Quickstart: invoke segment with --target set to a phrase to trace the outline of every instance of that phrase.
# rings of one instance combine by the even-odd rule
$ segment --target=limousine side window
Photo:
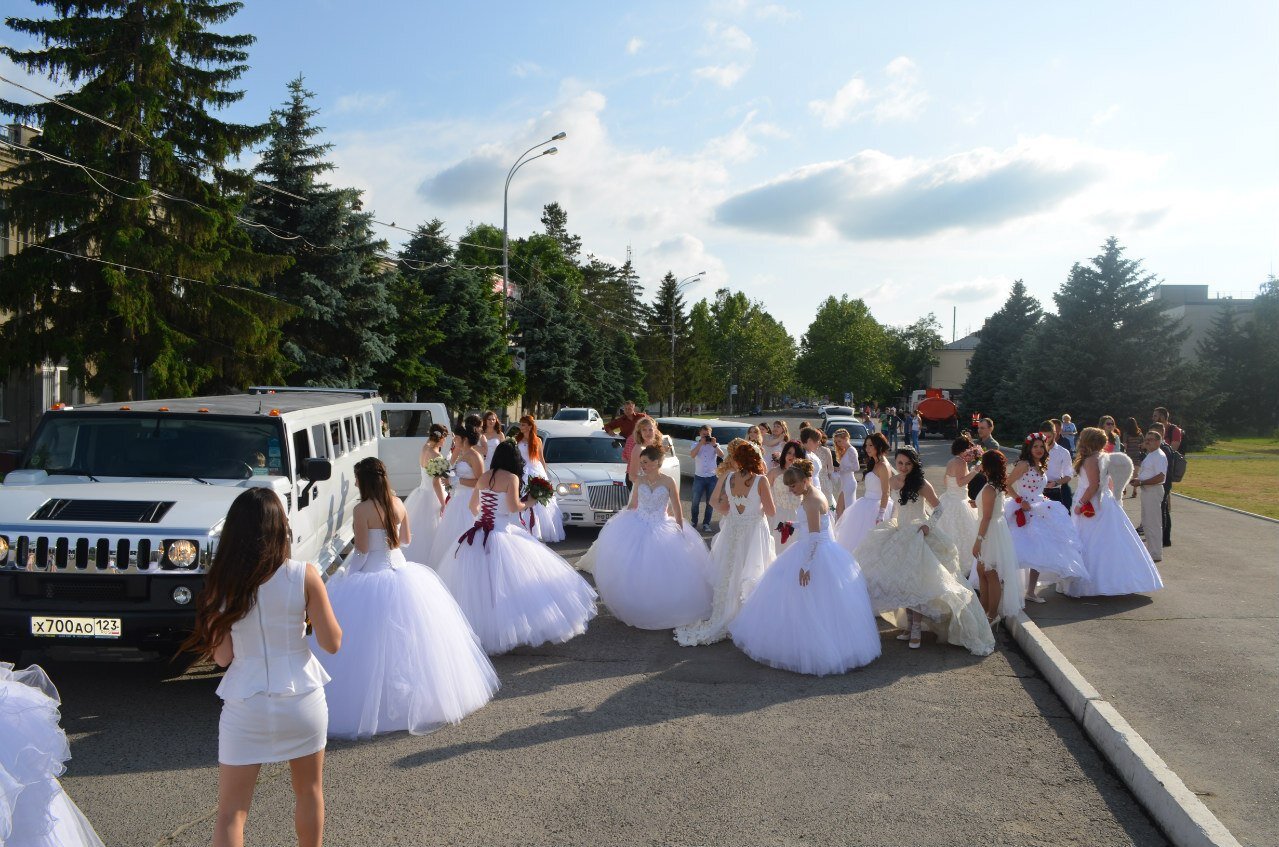
[[[335,457],[339,457],[346,452],[343,445],[341,430],[341,422],[337,420],[332,420],[329,424],[332,446]]]
[[[427,410],[385,410],[381,411],[384,437],[426,437],[433,422],[431,413]]]
[[[324,424],[316,424],[311,427],[312,441],[314,445],[316,458],[329,458],[328,440]]]
[[[356,417],[356,425],[359,442],[361,444],[368,442],[368,437],[365,424],[365,419],[363,414]]]
[[[305,477],[307,459],[311,458],[310,444],[307,431],[303,429],[293,433],[292,440],[294,465],[297,469],[299,478]]]
[[[374,439],[379,435],[375,425],[372,411],[366,411],[362,414],[366,421],[367,432],[369,433],[369,438]]]
[[[352,450],[357,448],[359,444],[355,437],[354,419],[351,416],[344,419],[344,426],[348,450]]]

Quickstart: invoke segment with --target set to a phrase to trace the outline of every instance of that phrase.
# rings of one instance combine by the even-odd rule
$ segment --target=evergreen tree
[[[678,403],[682,392],[680,363],[687,355],[689,325],[683,296],[678,287],[678,279],[669,271],[659,283],[657,294],[648,311],[648,329],[644,349],[648,362],[645,386],[648,394],[668,405],[674,392]],[[667,414],[674,414],[673,404],[668,407]],[[675,351],[672,362],[672,339]]]
[[[1008,417],[996,400],[1000,387],[1012,372],[1011,368],[1026,338],[1042,319],[1043,311],[1038,301],[1028,293],[1024,282],[1019,279],[1014,283],[1009,296],[1001,308],[985,321],[979,333],[977,346],[973,352],[966,381],[963,387],[962,404],[965,412],[961,420],[968,420],[973,413],[999,420]]]
[[[544,206],[543,213],[540,219],[545,229],[546,234],[555,239],[561,247],[564,257],[570,262],[576,263],[581,251],[581,237],[568,232],[567,223],[568,219],[567,213],[558,202],[553,202]]]
[[[1275,367],[1279,360],[1279,278],[1270,275],[1254,301],[1253,318],[1246,331],[1249,341],[1245,370],[1254,375],[1251,402],[1245,407],[1253,410],[1250,426],[1258,434],[1274,437],[1279,434],[1279,368]]]
[[[7,174],[17,184],[3,192],[7,222],[18,231],[44,234],[43,247],[95,257],[100,263],[61,255],[33,246],[3,260],[0,308],[13,314],[0,339],[0,368],[27,368],[48,359],[65,361],[72,375],[92,391],[128,395],[135,367],[147,371],[153,393],[172,396],[219,391],[283,379],[287,365],[279,350],[280,324],[292,312],[287,305],[261,293],[260,284],[289,265],[286,257],[258,253],[237,219],[249,181],[243,172],[227,169],[226,162],[267,136],[267,126],[225,123],[210,112],[238,102],[244,94],[230,87],[244,74],[251,36],[224,33],[242,3],[217,0],[103,0],[90,4],[35,0],[55,13],[53,18],[7,18],[8,27],[41,43],[31,51],[0,46],[0,53],[28,72],[47,75],[78,86],[58,102],[111,122],[122,132],[86,119],[52,103],[26,105],[0,100],[0,110],[43,129],[26,161]],[[39,157],[39,152],[56,155],[101,172],[97,176]],[[266,248],[277,254],[283,241]]]
[[[808,388],[833,399],[842,399],[844,392],[851,392],[856,400],[886,396],[895,389],[892,365],[889,360],[886,331],[871,314],[867,305],[860,299],[850,299],[845,294],[838,299],[829,296],[819,307],[814,319],[801,339],[796,367],[797,379]]]
[[[401,276],[405,285],[414,287],[435,309],[439,339],[425,339],[421,359],[440,371],[430,395],[457,411],[503,405],[520,391],[520,378],[512,364],[505,333],[502,327],[500,299],[494,292],[494,277],[490,271],[460,268],[440,220],[434,219],[418,228],[399,253],[402,263]],[[492,233],[472,230],[462,239],[483,244],[491,241]],[[501,232],[497,229],[497,238],[500,245]],[[479,247],[466,249],[482,252]]]
[[[413,402],[424,398],[424,392],[439,385],[443,372],[435,360],[436,348],[447,338],[439,325],[444,312],[424,290],[418,279],[398,273],[392,276],[387,287],[388,300],[393,316],[387,325],[388,334],[395,339],[392,355],[378,370],[377,381],[380,393],[394,401]],[[438,391],[430,396],[438,399]]]
[[[586,374],[587,367],[578,358],[583,338],[580,299],[581,272],[564,254],[560,241],[555,236],[538,234],[511,244],[511,271],[520,284],[520,300],[512,306],[512,313],[526,353],[525,404],[534,408],[543,402],[551,405],[578,404],[583,393],[581,381],[591,383],[595,377]]]
[[[1228,303],[1213,320],[1209,330],[1196,346],[1199,360],[1220,400],[1222,417],[1218,421],[1221,429],[1231,434],[1251,434],[1254,430],[1251,412],[1257,399],[1255,394],[1258,376],[1255,365],[1259,360],[1254,355],[1256,337],[1240,325],[1236,310]],[[1273,369],[1273,361],[1268,365]]]
[[[295,258],[291,267],[273,280],[272,292],[298,309],[285,325],[282,349],[294,369],[290,381],[304,386],[355,387],[370,384],[378,365],[391,358],[395,338],[388,332],[393,313],[386,286],[394,279],[394,270],[378,256],[388,246],[372,234],[371,214],[361,211],[361,194],[358,190],[334,188],[318,179],[335,166],[324,158],[332,145],[314,143],[322,129],[312,122],[318,111],[308,104],[315,94],[306,90],[301,76],[288,83],[289,98],[282,108],[272,113],[270,143],[255,171],[260,183],[281,191],[257,190],[248,216],[272,230],[253,229],[254,239],[263,249],[271,247],[273,229],[302,236],[285,242],[278,248]]]

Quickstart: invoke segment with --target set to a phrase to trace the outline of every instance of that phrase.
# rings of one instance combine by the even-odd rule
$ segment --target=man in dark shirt
[[[976,444],[986,450],[999,450],[1000,446],[993,436],[994,422],[992,418],[986,417],[980,420],[977,425],[977,435]],[[985,485],[987,481],[983,473],[978,472],[970,481],[968,485],[968,491],[969,499],[975,501],[981,490]]]
[[[635,426],[641,416],[637,412],[636,406],[633,401],[627,400],[623,406],[622,415],[609,421],[603,425],[604,430],[612,434],[619,434],[624,438],[630,440]]]
[[[1171,547],[1171,522],[1170,505],[1172,486],[1172,471],[1174,464],[1173,455],[1176,449],[1169,443],[1168,429],[1175,429],[1179,446],[1182,438],[1182,430],[1163,421],[1158,420],[1158,414],[1161,410],[1166,418],[1167,410],[1156,409],[1156,422],[1151,424],[1150,430],[1159,432],[1163,440],[1159,448],[1166,458],[1168,470],[1163,481],[1164,494],[1161,504],[1161,510],[1163,521],[1163,547]]]

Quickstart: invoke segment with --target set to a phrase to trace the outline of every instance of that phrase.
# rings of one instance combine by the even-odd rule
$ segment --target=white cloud
[[[528,60],[522,60],[511,67],[511,72],[515,77],[524,78],[531,76],[539,76],[545,73],[544,69],[536,63]]]
[[[1112,104],[1107,109],[1097,112],[1092,116],[1091,120],[1092,126],[1099,126],[1110,121],[1120,110],[1119,104]]]
[[[708,80],[724,88],[731,88],[742,78],[749,69],[748,65],[740,63],[731,63],[724,65],[715,65],[696,68],[693,72],[697,78]]]
[[[798,19],[801,15],[796,11],[791,9],[781,4],[771,3],[759,7],[755,13],[756,17],[763,21],[782,22],[787,22]]]
[[[628,55],[634,55],[638,54],[644,45],[644,41],[637,37],[633,37],[627,42],[625,50]]]
[[[339,96],[334,105],[333,110],[335,114],[370,113],[382,111],[392,104],[396,97],[396,93],[391,91],[383,92],[355,92]]]
[[[730,88],[736,85],[749,70],[755,58],[755,46],[750,36],[736,25],[710,21],[705,24],[708,41],[697,51],[702,55],[713,58],[713,63],[696,68],[693,72],[694,77],[710,81],[723,88]]]
[[[820,119],[823,126],[833,128],[871,116],[878,123],[913,120],[919,117],[928,101],[928,94],[919,88],[919,73],[917,64],[906,56],[899,56],[884,67],[885,82],[881,88],[873,88],[859,75],[854,75],[828,100],[815,99],[809,102],[809,110]]]
[[[980,276],[971,279],[947,283],[931,292],[932,298],[948,301],[979,302],[1000,296],[1010,288],[1012,282],[1008,277],[1002,276],[988,277]]]
[[[746,161],[755,157],[760,152],[760,147],[755,138],[764,137],[781,139],[788,138],[789,134],[779,126],[766,122],[755,122],[759,110],[751,110],[735,128],[725,135],[711,139],[704,149],[705,154],[710,157],[736,163]]]
[[[712,21],[706,24],[706,30],[711,42],[706,49],[717,52],[722,51],[752,51],[754,46],[753,42],[750,36],[737,26],[732,24],[724,24]]]

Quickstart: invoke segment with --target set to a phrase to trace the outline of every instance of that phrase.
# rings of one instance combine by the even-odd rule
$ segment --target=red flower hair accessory
[[[1029,445],[1030,444],[1037,440],[1046,443],[1046,440],[1041,432],[1033,432],[1025,437],[1025,443]]]

